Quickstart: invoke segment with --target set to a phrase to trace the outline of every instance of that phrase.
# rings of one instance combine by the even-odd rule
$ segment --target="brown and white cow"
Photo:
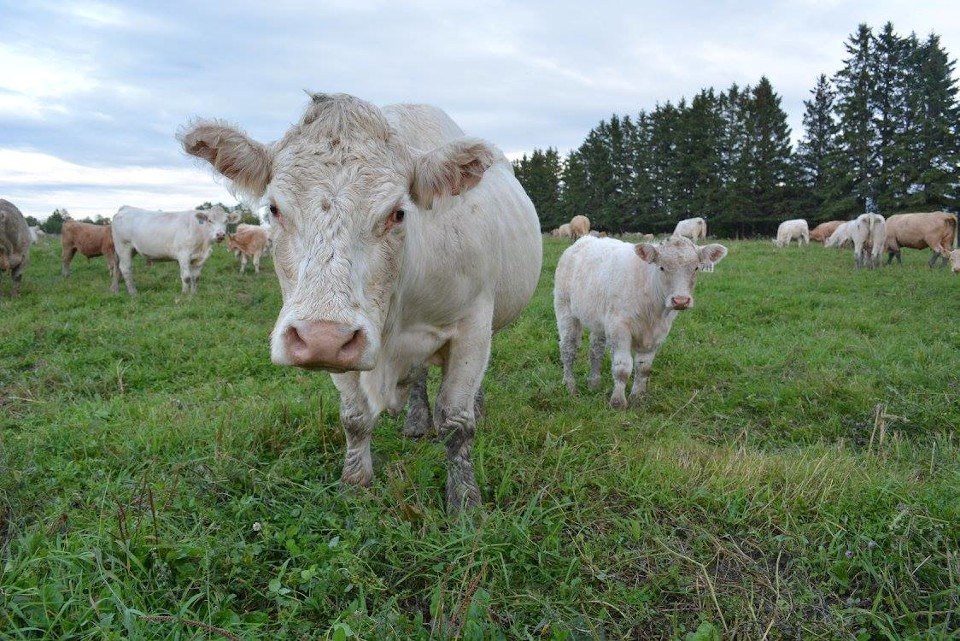
[[[239,224],[234,234],[227,234],[227,249],[236,255],[239,254],[241,260],[240,273],[244,273],[248,258],[252,258],[255,273],[259,273],[260,259],[267,250],[270,240],[268,229],[259,225]]]
[[[111,225],[99,225],[72,220],[68,220],[63,223],[61,235],[62,255],[62,277],[67,278],[70,274],[70,265],[77,252],[88,258],[104,256],[106,261],[111,280],[113,291],[118,291],[113,286],[113,277],[117,268],[117,260],[113,242]]]
[[[835,220],[822,223],[809,232],[809,240],[824,243],[835,232],[838,227],[847,221]]]
[[[226,234],[226,225],[239,219],[237,212],[227,213],[220,205],[204,210],[194,210],[173,212],[153,211],[123,205],[112,219],[112,233],[120,270],[114,273],[113,290],[118,288],[119,274],[122,274],[129,294],[136,295],[132,272],[132,254],[137,253],[149,260],[162,261],[173,260],[179,263],[182,286],[182,293],[195,292],[202,267],[212,251],[214,243],[222,241]]]
[[[19,295],[23,273],[29,262],[29,256],[31,241],[29,227],[23,215],[17,207],[5,199],[0,199],[0,273],[9,271],[13,282],[11,295],[15,297]]]
[[[947,212],[928,212],[926,213],[913,213],[892,215],[886,219],[886,247],[888,254],[887,265],[891,263],[894,256],[902,266],[901,249],[905,247],[915,249],[931,248],[934,252],[927,264],[931,268],[936,264],[938,256],[943,258],[942,266],[946,265],[955,242],[957,229],[957,219],[955,215]]]
[[[698,271],[704,268],[710,269],[727,254],[727,248],[718,244],[698,246],[685,237],[673,236],[657,245],[645,243],[635,245],[614,239],[582,238],[561,254],[555,274],[554,305],[559,335],[564,382],[572,396],[577,394],[573,365],[585,328],[590,332],[589,356],[591,371],[588,386],[595,390],[600,381],[600,367],[606,346],[610,347],[614,384],[609,404],[617,410],[626,407],[625,387],[632,370],[635,374],[629,400],[636,403],[645,391],[656,352],[666,338],[678,311],[693,308],[693,291]]]
[[[475,426],[474,403],[489,359],[492,334],[516,318],[534,293],[543,256],[537,213],[501,151],[481,139],[467,137],[443,111],[427,105],[397,105],[380,108],[352,96],[316,94],[300,120],[277,142],[265,145],[218,121],[197,121],[179,134],[185,151],[208,161],[240,191],[270,207],[275,265],[284,301],[272,334],[271,353],[274,363],[329,371],[341,397],[340,416],[348,445],[341,479],[348,484],[370,485],[373,475],[370,442],[375,420],[384,409],[399,411],[407,399],[412,373],[431,363],[444,368],[436,405],[437,423],[447,451],[447,505],[452,511],[481,502],[471,458]]]
[[[591,225],[589,218],[583,215],[577,215],[570,219],[570,231],[573,238],[576,239],[580,238],[590,233]]]

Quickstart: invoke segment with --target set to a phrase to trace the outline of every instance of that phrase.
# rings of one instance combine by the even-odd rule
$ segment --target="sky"
[[[952,59],[960,53],[960,1],[855,0],[612,2],[475,0],[469,3],[356,0],[309,2],[235,0],[229,3],[176,0],[149,2],[0,0],[0,195],[39,220],[61,207],[77,218],[112,215],[122,204],[165,210],[190,209],[205,201],[237,203],[225,184],[181,150],[174,137],[179,127],[197,117],[217,117],[237,124],[262,143],[278,139],[299,116],[309,100],[303,91],[348,92],[377,104],[416,102],[440,105],[469,134],[489,139],[513,159],[538,148],[556,147],[562,154],[578,147],[592,128],[612,114],[631,114],[696,94],[701,88],[754,84],[765,74],[781,97],[795,140],[801,138],[803,105],[821,72],[833,76],[846,56],[844,44],[861,22],[877,31],[889,20],[900,35],[937,33]]]

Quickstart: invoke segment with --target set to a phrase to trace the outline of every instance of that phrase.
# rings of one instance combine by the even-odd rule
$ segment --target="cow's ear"
[[[209,222],[209,217],[204,212],[196,211],[195,215],[199,223],[202,224]]]
[[[228,214],[227,218],[227,222],[231,224],[233,223],[237,223],[240,219],[241,217],[239,213],[236,212],[232,212]]]
[[[413,199],[420,207],[431,209],[435,199],[464,193],[478,184],[484,173],[502,154],[490,144],[482,140],[474,138],[461,138],[445,144],[419,157],[416,162],[411,188]]]
[[[655,264],[659,256],[659,251],[653,244],[646,243],[635,244],[635,252],[642,260],[648,263]]]
[[[243,131],[219,121],[199,120],[184,127],[178,132],[177,137],[186,153],[205,160],[219,173],[233,182],[234,186],[242,193],[258,198],[262,196],[271,178],[271,156],[266,146],[249,138]]]
[[[727,255],[728,251],[725,246],[718,244],[710,244],[698,248],[698,254],[701,263],[710,264],[715,264],[719,262]]]

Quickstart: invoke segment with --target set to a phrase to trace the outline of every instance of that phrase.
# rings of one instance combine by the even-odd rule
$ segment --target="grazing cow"
[[[74,256],[78,252],[88,258],[104,256],[110,273],[113,292],[118,290],[114,287],[114,275],[117,268],[117,261],[112,234],[111,225],[99,225],[72,220],[68,220],[63,223],[61,235],[62,255],[62,277],[67,278],[70,274],[70,265]]]
[[[30,240],[31,244],[36,244],[43,233],[38,226],[28,226],[28,231],[30,236]]]
[[[851,229],[850,233],[854,246],[855,268],[859,269],[864,266],[870,269],[879,267],[884,249],[886,236],[885,219],[881,214],[865,213],[850,223]]]
[[[960,249],[955,249],[949,254],[950,259],[951,267],[953,273],[960,273]]]
[[[848,244],[852,244],[852,239],[851,234],[853,221],[847,221],[839,225],[836,229],[827,239],[824,244],[825,247],[830,248],[842,248]]]
[[[705,219],[698,217],[682,220],[678,222],[673,233],[674,236],[683,236],[691,239],[695,243],[705,239],[707,235],[707,228]]]
[[[779,225],[774,243],[778,247],[784,247],[789,245],[792,239],[796,239],[799,247],[805,244],[809,244],[809,238],[810,234],[807,222],[803,218],[784,221]]]
[[[29,229],[25,219],[19,209],[7,200],[0,199],[0,272],[9,271],[13,282],[11,296],[18,296],[20,291],[22,275],[29,262],[29,253],[31,243]]]
[[[179,263],[182,286],[182,293],[195,293],[202,266],[212,251],[213,243],[222,241],[226,234],[226,225],[239,220],[239,213],[228,213],[218,205],[206,210],[194,210],[174,212],[151,211],[123,205],[113,218],[112,231],[119,268],[114,274],[112,288],[116,291],[119,279],[118,272],[122,274],[129,294],[137,295],[132,276],[132,260],[134,251],[149,260],[174,260]]]
[[[835,220],[833,221],[825,222],[818,225],[809,233],[809,238],[811,241],[815,241],[823,243],[833,234],[840,225],[844,224],[845,221]]]
[[[902,266],[901,249],[905,247],[915,249],[931,248],[933,253],[927,265],[932,268],[936,263],[939,256],[943,258],[941,266],[946,265],[956,240],[957,220],[953,214],[944,212],[897,214],[886,218],[886,249],[888,253],[887,265],[891,263],[894,256]]]
[[[551,235],[555,237],[568,238],[572,238],[573,234],[569,222],[561,225],[557,228],[552,231]]]
[[[617,410],[626,407],[625,387],[633,369],[635,374],[630,396],[631,402],[636,402],[645,391],[656,352],[667,336],[678,311],[691,308],[697,272],[704,267],[710,269],[726,255],[728,249],[718,244],[698,246],[685,237],[674,236],[657,245],[645,243],[635,245],[614,239],[585,238],[576,242],[561,255],[555,274],[554,303],[559,335],[564,381],[572,396],[577,394],[573,365],[585,327],[590,333],[589,357],[591,370],[588,386],[595,390],[600,381],[600,368],[606,344],[610,345],[614,386],[609,405]]]
[[[492,335],[516,318],[535,291],[543,258],[538,215],[502,152],[483,140],[468,137],[443,111],[427,105],[397,105],[380,108],[349,95],[314,95],[302,118],[278,141],[266,146],[217,121],[198,121],[179,134],[185,150],[208,161],[239,190],[269,205],[274,231],[274,261],[284,301],[270,341],[274,363],[330,371],[341,398],[340,418],[347,438],[342,480],[348,484],[369,486],[373,476],[370,442],[375,420],[384,409],[400,411],[409,395],[409,387],[426,365],[440,365],[444,370],[436,405],[437,424],[447,453],[446,500],[451,512],[481,502],[471,458],[475,426],[475,405],[489,357]]]
[[[590,221],[585,215],[576,215],[571,219],[569,224],[571,235],[575,240],[588,234],[591,228]]]
[[[259,274],[260,258],[266,252],[269,242],[269,233],[267,229],[258,225],[239,224],[235,233],[227,236],[228,250],[235,254],[239,254],[241,259],[240,273],[244,272],[249,256],[253,261],[255,273]]]

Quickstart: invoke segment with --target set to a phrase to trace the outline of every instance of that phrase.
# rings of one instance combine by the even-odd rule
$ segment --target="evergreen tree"
[[[906,161],[906,157],[898,151],[896,143],[902,140],[902,133],[908,108],[907,91],[907,64],[909,42],[901,38],[894,32],[892,23],[886,22],[879,36],[875,37],[871,74],[874,79],[874,85],[870,101],[870,107],[873,115],[875,138],[873,142],[876,171],[874,190],[878,211],[897,211],[905,196],[903,181],[898,178],[903,174],[901,165]]]
[[[71,217],[66,209],[56,208],[51,214],[40,226],[40,229],[46,233],[51,234],[61,234],[63,222]]]
[[[841,129],[840,142],[840,170],[837,175],[837,192],[846,195],[828,206],[832,216],[851,218],[864,212],[868,202],[876,200],[875,182],[877,175],[876,141],[877,137],[872,108],[875,81],[874,72],[874,48],[872,30],[865,24],[860,24],[856,34],[851,36],[845,47],[850,57],[845,60],[845,67],[834,76],[837,89],[837,110]]]
[[[563,222],[567,221],[575,215],[587,209],[590,201],[589,188],[589,179],[586,164],[580,151],[576,150],[570,152],[566,158],[561,172],[562,180],[562,200]]]
[[[747,131],[750,141],[751,165],[753,169],[753,190],[756,215],[757,231],[774,232],[778,224],[792,212],[796,181],[793,163],[789,128],[786,115],[781,106],[781,100],[766,77],[762,77],[752,92],[748,113]]]
[[[535,149],[530,159],[525,155],[519,160],[514,162],[515,173],[534,205],[536,209],[541,222],[541,228],[545,230],[552,229],[566,221],[560,203],[560,175],[561,171],[559,155],[555,149],[549,148],[545,151]]]
[[[833,169],[837,160],[837,137],[840,129],[833,116],[834,100],[834,93],[830,82],[825,74],[821,74],[812,93],[812,99],[804,101],[805,110],[803,120],[805,135],[799,144],[796,158],[800,181],[805,189],[802,201],[804,210],[810,211],[809,218],[815,221],[822,221],[828,218],[823,212],[824,204],[837,196],[832,190],[834,184]]]

